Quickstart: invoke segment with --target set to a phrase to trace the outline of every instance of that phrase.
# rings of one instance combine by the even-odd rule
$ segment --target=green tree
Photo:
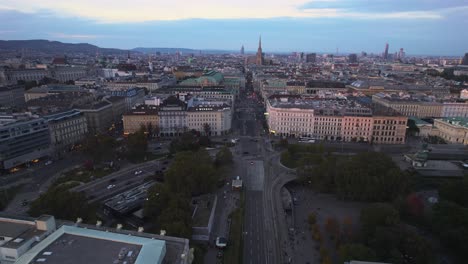
[[[449,181],[442,185],[439,189],[439,194],[442,198],[447,200],[458,204],[464,207],[468,207],[468,179],[465,179],[461,180],[453,180]]]
[[[83,193],[72,192],[68,190],[77,184],[63,184],[57,186],[51,187],[48,191],[41,195],[38,199],[31,203],[31,206],[28,212],[31,216],[37,217],[43,214],[48,214],[53,215],[58,219],[62,219],[74,221],[79,217],[89,223],[96,221],[96,206],[88,203],[86,198]]]
[[[196,152],[187,151],[178,153],[177,154],[173,163],[168,170],[165,176],[166,181],[172,191],[177,193],[200,194],[210,192],[216,185],[218,177],[213,166],[213,163],[207,151],[203,150],[200,150]]]
[[[399,214],[397,210],[393,206],[389,204],[379,203],[375,203],[377,204],[372,204],[367,207],[362,209],[360,217],[362,233],[366,239],[371,238],[375,233],[377,227],[392,227],[398,225],[400,221]]]
[[[222,147],[220,150],[216,155],[215,164],[218,166],[222,166],[226,165],[231,164],[233,160],[233,156],[231,151],[230,150],[227,146]]]
[[[176,138],[171,141],[170,145],[170,149],[171,153],[175,153],[183,151],[197,151],[200,147],[198,140],[194,134],[189,132],[187,132]]]
[[[84,141],[83,148],[84,146],[84,152],[90,156],[96,164],[97,163],[114,158],[114,149],[117,145],[115,139],[110,136],[102,134],[97,135],[89,135]]]
[[[370,248],[362,244],[346,244],[339,247],[339,263],[344,263],[352,260],[367,261],[376,261],[377,259],[374,251]]]
[[[128,137],[127,145],[128,153],[127,151],[128,157],[128,159],[132,161],[143,161],[147,153],[147,149],[148,141],[146,133],[145,135],[145,131],[142,127],[138,132],[130,134]]]
[[[389,157],[384,154],[378,153],[361,153],[348,159],[339,170],[339,173],[335,174],[336,192],[340,198],[346,199],[359,200],[377,202],[391,201],[401,194],[406,193],[409,183],[408,176],[400,171],[400,170]]]

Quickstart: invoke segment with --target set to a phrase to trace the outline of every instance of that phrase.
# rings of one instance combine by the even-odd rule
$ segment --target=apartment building
[[[324,140],[335,141],[358,142],[371,142],[379,144],[403,144],[405,140],[407,119],[406,117],[400,115],[396,115],[394,110],[390,111],[393,115],[377,111],[362,105],[353,100],[335,99],[305,99],[295,95],[273,95],[267,101],[267,120],[271,133],[282,136],[292,136],[297,137],[304,136]]]
[[[81,112],[77,110],[72,110],[50,115],[43,117],[48,123],[51,140],[52,148],[55,151],[60,151],[65,150],[69,148],[74,144],[79,142],[83,140],[88,132],[87,121],[85,115]]]
[[[435,117],[441,117],[443,114],[442,107],[443,109],[443,104],[438,102],[425,101],[417,100],[409,98],[401,99],[403,98],[396,98],[390,97],[383,93],[379,93],[372,96],[372,102],[376,104],[391,108],[397,111],[403,115],[408,117],[412,116],[420,118]]]
[[[193,129],[202,133],[205,133],[205,126],[208,126],[210,131],[208,135],[222,135],[226,134],[231,130],[232,118],[232,108],[223,101],[217,101],[207,100],[196,98],[192,98],[188,101],[187,110],[187,117],[186,115],[187,126],[189,130]]]
[[[24,86],[16,85],[12,85],[8,86],[4,86],[0,87],[0,106],[5,107],[19,107],[24,106],[25,102],[24,94],[25,90]]]
[[[16,166],[27,163],[33,160],[46,156],[50,154],[50,134],[46,119],[35,116],[24,115],[20,116],[0,116],[0,167],[4,169],[10,169]]]
[[[445,102],[443,103],[442,104],[442,117],[468,117],[468,102]]]
[[[158,107],[144,105],[136,108],[129,112],[123,115],[123,119],[124,135],[128,135],[139,131],[142,126],[148,127],[149,125],[153,129],[152,133],[159,134],[159,124],[160,122],[158,112]]]

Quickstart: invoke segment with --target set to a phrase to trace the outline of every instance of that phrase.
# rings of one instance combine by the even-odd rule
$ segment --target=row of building
[[[372,109],[361,104],[354,100],[338,99],[310,99],[295,95],[273,95],[266,101],[267,119],[269,127],[271,133],[282,136],[308,137],[316,139],[335,141],[356,142],[370,142],[378,144],[404,144],[406,135],[407,117],[400,115],[390,109]]]
[[[157,134],[161,136],[174,136],[179,135],[184,132],[194,130],[203,134],[215,135],[224,135],[231,131],[233,113],[232,108],[231,101],[218,99],[209,99],[187,96],[179,97],[172,95],[160,103],[140,106],[125,114],[123,118],[124,134],[126,135],[137,132],[143,126],[149,125],[157,130]],[[158,100],[154,99],[153,102]]]

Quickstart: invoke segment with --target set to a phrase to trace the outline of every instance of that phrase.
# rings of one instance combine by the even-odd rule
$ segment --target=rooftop
[[[17,264],[41,263],[58,264],[80,264],[85,263],[89,264],[114,263],[127,261],[127,263],[144,264],[158,264],[163,263],[166,251],[166,242],[162,240],[104,231],[79,227],[75,226],[64,225],[35,246],[27,253],[17,260]]]
[[[441,120],[452,125],[461,127],[468,128],[468,118],[462,117],[454,117],[450,118],[442,118]]]

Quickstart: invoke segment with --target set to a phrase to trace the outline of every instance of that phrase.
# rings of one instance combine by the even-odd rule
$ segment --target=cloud
[[[49,10],[57,16],[71,16],[89,19],[103,23],[139,22],[189,19],[193,18],[214,19],[264,19],[284,17],[299,18],[339,18],[362,19],[440,19],[443,15],[440,10],[451,8],[456,8],[466,5],[464,0],[452,0],[448,1],[434,0],[329,0],[290,0],[286,1],[282,0],[199,0],[195,1],[179,0],[134,0],[130,1],[122,0],[93,0],[67,1],[45,0],[40,1],[30,0],[18,0],[12,1],[0,0],[0,7],[25,12],[37,12],[41,10]]]
[[[83,39],[81,40],[91,39],[95,39],[104,37],[106,37],[102,35],[98,35],[80,34],[76,34],[58,33],[49,33],[49,36],[53,38],[64,39],[74,39],[78,40]]]

